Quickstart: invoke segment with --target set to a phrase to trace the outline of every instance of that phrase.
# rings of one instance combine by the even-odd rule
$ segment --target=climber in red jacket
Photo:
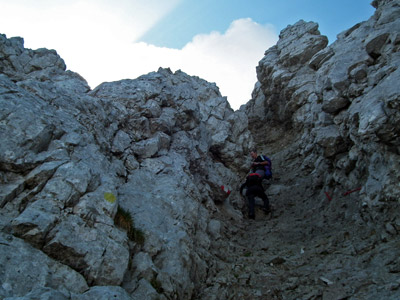
[[[255,219],[255,197],[259,197],[263,200],[264,204],[263,209],[265,213],[269,213],[270,211],[269,199],[268,198],[264,191],[262,184],[261,185],[262,178],[259,174],[255,173],[251,173],[246,177],[246,182],[241,185],[240,190],[241,195],[244,188],[247,187],[246,193],[247,201],[248,199],[249,218]]]

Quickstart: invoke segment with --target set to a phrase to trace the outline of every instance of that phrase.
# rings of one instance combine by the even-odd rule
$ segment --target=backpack
[[[259,185],[261,181],[262,180],[260,175],[256,173],[252,173],[247,176],[246,181],[248,185],[248,187],[256,185]]]
[[[272,177],[272,164],[271,159],[264,155],[260,155],[261,159],[264,161],[268,161],[269,164],[265,166],[265,173],[264,178],[267,179],[271,179]]]

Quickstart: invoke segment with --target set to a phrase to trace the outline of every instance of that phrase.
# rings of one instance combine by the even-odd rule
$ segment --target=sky
[[[217,84],[222,95],[226,96],[232,108],[236,110],[251,99],[251,93],[257,80],[255,69],[267,49],[276,44],[280,31],[301,19],[318,23],[321,34],[326,35],[331,43],[336,40],[336,35],[358,23],[366,20],[373,15],[374,9],[370,4],[372,0],[175,0],[0,0],[0,32],[8,37],[19,36],[24,38],[26,48],[35,49],[41,48],[54,49],[64,60],[69,70],[76,72],[86,79],[92,89],[103,82],[115,81],[128,78],[133,79],[153,71],[157,71],[159,67],[169,68],[173,71],[179,70]]]

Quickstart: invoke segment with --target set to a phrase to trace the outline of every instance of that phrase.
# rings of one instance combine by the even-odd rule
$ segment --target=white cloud
[[[257,80],[255,67],[262,58],[265,51],[267,49],[276,43],[278,37],[274,29],[271,25],[261,25],[252,21],[251,19],[240,19],[233,22],[225,33],[213,32],[207,35],[199,35],[193,38],[193,40],[182,49],[183,54],[185,58],[185,71],[191,74],[197,75],[209,81],[216,82],[220,89],[222,94],[227,96],[232,108],[237,109],[251,98],[251,93]]]
[[[83,49],[90,49],[104,51],[112,49],[114,44],[128,44],[137,40],[183,0],[166,0],[162,1],[154,0],[58,0],[0,0],[1,11],[2,15],[0,19],[0,30],[10,36],[21,36],[25,38],[26,47],[37,48],[43,47],[56,49],[64,58],[69,59],[70,52],[76,54]]]
[[[144,43],[138,43],[114,45],[118,50],[108,52],[108,58],[104,60],[103,54],[98,53],[101,57],[91,60],[93,64],[89,66],[89,61],[85,62],[83,56],[80,65],[81,73],[93,87],[102,82],[118,80],[126,78],[134,78],[152,71],[156,70],[160,67],[168,67],[175,71],[179,69],[191,75],[195,75],[217,84],[223,96],[227,96],[232,108],[237,109],[251,98],[251,93],[257,80],[255,67],[262,58],[265,50],[275,44],[278,38],[272,26],[258,24],[249,19],[241,19],[233,22],[225,33],[214,32],[195,36],[182,50],[158,47]],[[89,70],[97,70],[97,72],[89,76]],[[102,75],[101,70],[107,70]],[[87,69],[82,68],[86,65]]]
[[[141,42],[135,42],[161,18],[183,0],[170,0],[166,1],[148,0],[146,2],[139,0],[61,0],[57,1],[43,0],[32,1],[28,0],[0,0],[2,8],[2,18],[0,18],[0,30],[8,36],[22,36],[25,40],[25,46],[33,49],[44,47],[56,50],[65,61],[69,69],[79,73],[86,79],[92,88],[103,82],[137,77],[162,67],[170,67],[173,71],[180,69],[190,75],[195,75],[217,84],[223,95],[227,96],[232,108],[236,109],[249,100],[256,80],[255,68],[266,49],[275,44],[278,38],[273,26],[257,24],[250,19],[240,19],[233,22],[225,33],[215,32],[195,36],[183,49],[173,49],[158,47]]]

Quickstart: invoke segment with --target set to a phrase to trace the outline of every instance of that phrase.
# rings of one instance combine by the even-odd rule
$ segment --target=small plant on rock
[[[145,238],[143,232],[140,230],[135,228],[134,225],[132,217],[129,211],[126,210],[119,206],[118,207],[117,212],[114,218],[114,224],[118,227],[126,231],[129,239],[141,245],[145,244],[144,243]]]
[[[248,251],[244,253],[244,256],[247,257],[251,257],[252,255],[252,253]]]

